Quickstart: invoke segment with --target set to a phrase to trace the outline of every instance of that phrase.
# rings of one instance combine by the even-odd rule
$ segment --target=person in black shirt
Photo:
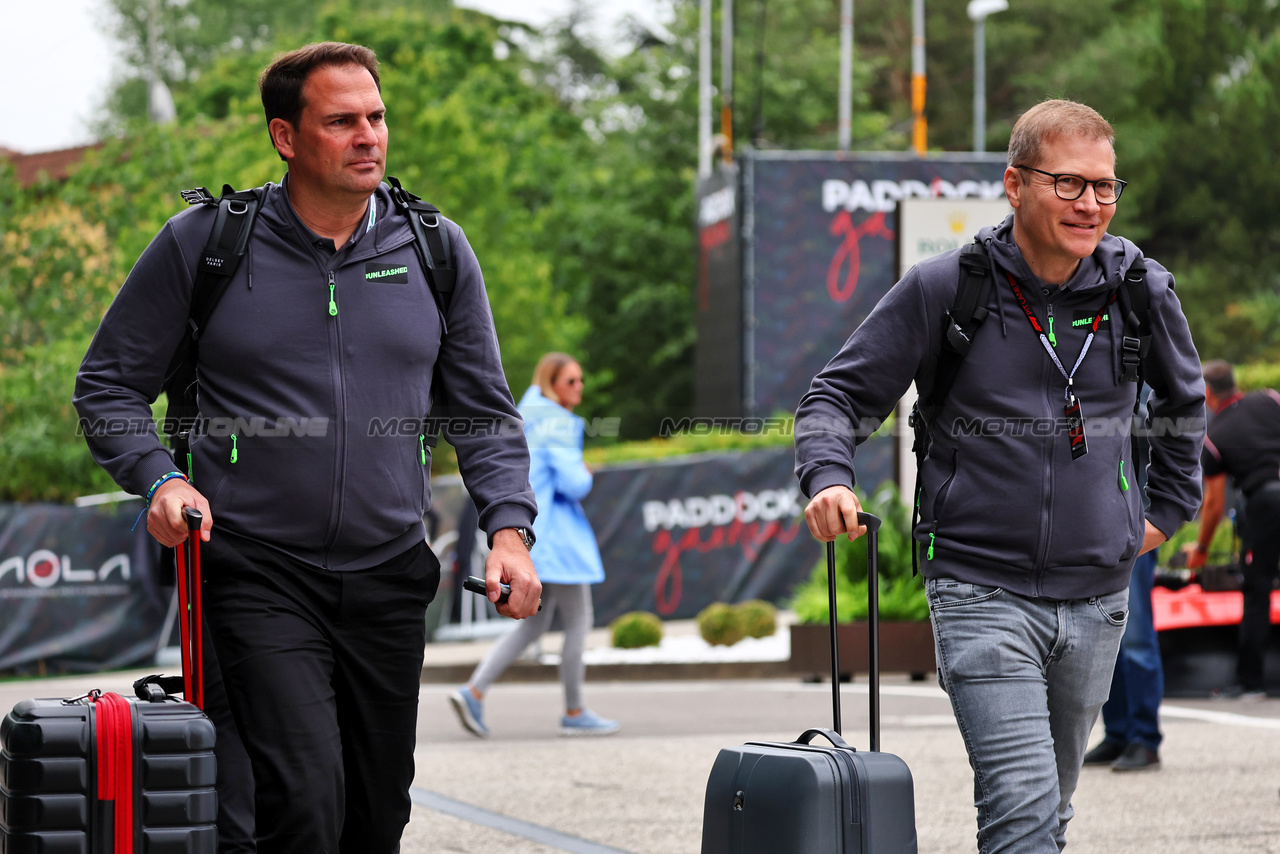
[[[1204,495],[1197,543],[1185,546],[1190,570],[1201,568],[1224,510],[1228,475],[1240,490],[1246,502],[1241,529],[1244,609],[1240,629],[1237,674],[1241,699],[1265,698],[1264,664],[1270,633],[1271,593],[1275,585],[1280,554],[1280,394],[1271,388],[1244,394],[1236,387],[1231,364],[1215,359],[1203,365],[1207,406],[1214,415],[1208,427],[1202,458]]]

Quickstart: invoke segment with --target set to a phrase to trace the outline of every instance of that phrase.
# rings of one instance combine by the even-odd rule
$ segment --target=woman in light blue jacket
[[[450,701],[465,729],[484,738],[489,731],[483,720],[483,696],[491,684],[525,649],[548,629],[557,610],[563,615],[564,639],[560,669],[565,695],[566,712],[561,721],[561,735],[603,735],[618,731],[618,722],[603,718],[583,706],[582,695],[585,667],[582,659],[587,634],[594,623],[590,585],[603,581],[604,571],[595,535],[579,502],[591,489],[593,478],[583,459],[584,420],[571,412],[581,401],[583,383],[581,366],[563,353],[547,353],[536,366],[532,384],[519,404],[531,455],[530,479],[538,505],[531,556],[542,585],[542,612],[518,623],[515,629],[503,637],[477,667],[468,683],[450,695]]]

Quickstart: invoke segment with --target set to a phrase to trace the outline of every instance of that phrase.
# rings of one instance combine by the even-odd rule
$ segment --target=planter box
[[[933,634],[931,622],[880,622],[880,672],[911,674],[915,678],[921,678],[936,670]],[[794,624],[790,626],[791,638],[790,668],[792,672],[829,677],[831,673],[830,633],[828,624]],[[838,625],[837,636],[841,677],[849,677],[856,673],[869,673],[868,625],[865,621]]]

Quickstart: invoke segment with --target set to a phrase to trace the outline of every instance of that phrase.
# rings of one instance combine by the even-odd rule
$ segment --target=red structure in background
[[[1238,591],[1220,592],[1205,592],[1198,584],[1192,584],[1177,591],[1155,586],[1152,591],[1153,617],[1156,631],[1162,631],[1191,628],[1238,625],[1242,619],[1243,603],[1242,593]],[[1271,609],[1271,620],[1273,624],[1280,623],[1280,591],[1272,592]]]
[[[14,166],[16,183],[25,188],[34,184],[42,173],[56,181],[66,180],[71,168],[80,162],[88,151],[101,148],[101,142],[96,144],[52,151],[26,154],[0,147],[0,158],[6,159]]]

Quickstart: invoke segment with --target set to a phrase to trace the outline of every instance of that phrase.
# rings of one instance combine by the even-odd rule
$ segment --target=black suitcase
[[[794,742],[752,743],[720,751],[707,780],[701,854],[914,854],[917,850],[912,776],[908,767],[899,757],[879,751],[878,543],[879,518],[860,512],[859,523],[868,527],[868,560],[871,734],[870,752],[859,752],[842,740],[836,636],[836,611],[834,543],[827,543],[831,632],[834,730],[808,729]],[[831,748],[810,743],[819,734],[833,743]]]
[[[136,699],[98,691],[73,699],[33,699],[20,702],[0,723],[0,854],[177,854],[217,854],[215,727],[197,706],[165,693],[180,688],[172,678],[148,677],[135,683]],[[186,697],[201,701],[198,647],[200,634],[198,535],[188,536],[187,556],[179,552],[179,584]],[[200,514],[190,511],[187,526],[198,530]],[[188,590],[195,601],[187,608]]]

